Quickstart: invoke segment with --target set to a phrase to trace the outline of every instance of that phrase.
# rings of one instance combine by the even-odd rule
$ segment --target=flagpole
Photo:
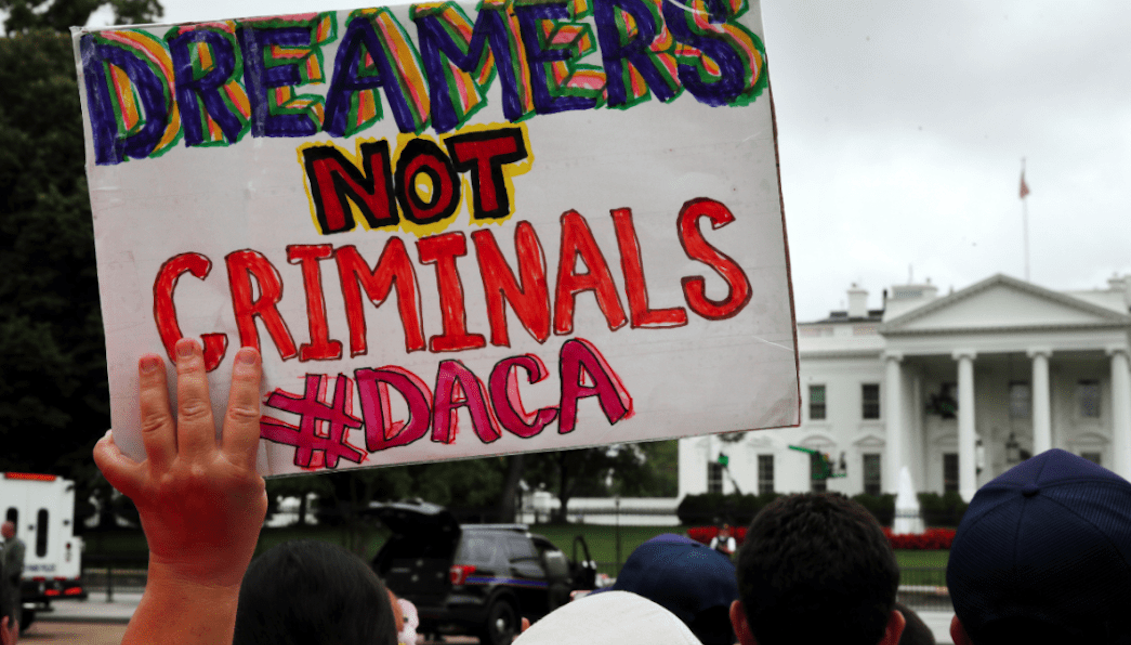
[[[1027,189],[1021,197],[1023,209],[1023,233],[1024,267],[1024,276],[1026,282],[1030,282],[1029,240],[1028,231],[1027,202]],[[1024,177],[1025,171],[1025,159],[1023,156],[1022,161],[1022,185],[1025,185]]]

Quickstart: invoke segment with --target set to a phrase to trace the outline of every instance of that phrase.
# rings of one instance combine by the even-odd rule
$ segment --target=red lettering
[[[387,298],[394,285],[396,289],[398,310],[405,334],[406,352],[423,350],[425,346],[416,275],[402,239],[390,237],[377,264],[372,271],[354,246],[347,246],[336,249],[334,256],[338,267],[350,336],[351,357],[367,353],[367,328],[359,284],[372,304],[379,307]]]
[[[618,245],[621,257],[621,265],[625,280],[626,293],[630,309],[631,327],[635,328],[648,327],[679,327],[687,324],[686,311],[681,307],[654,310],[649,308],[647,288],[644,274],[639,241],[634,226],[631,209],[624,208],[612,211]]]
[[[561,384],[560,415],[558,433],[564,434],[575,430],[578,400],[584,398],[596,396],[609,423],[613,424],[632,415],[632,400],[614,372],[594,345],[585,339],[569,339],[562,346],[559,358],[559,365]]]
[[[482,334],[467,334],[466,315],[463,289],[455,258],[466,255],[466,239],[461,231],[423,238],[416,243],[421,264],[436,264],[436,270],[443,329],[443,334],[430,337],[429,348],[431,352],[459,351],[484,347],[486,343]]]
[[[320,233],[329,234],[352,230],[356,225],[350,204],[355,205],[371,229],[397,224],[399,217],[395,201],[388,143],[383,140],[360,144],[359,148],[362,164],[360,169],[348,160],[342,152],[332,145],[315,145],[302,148],[302,156]]]
[[[508,216],[511,210],[505,175],[501,170],[504,165],[525,159],[528,155],[520,128],[501,128],[495,130],[471,133],[449,137],[445,142],[456,169],[462,173],[471,170],[471,185],[473,190],[472,219],[501,218]]]
[[[681,243],[689,258],[705,263],[717,272],[728,285],[728,296],[722,300],[714,300],[706,296],[705,281],[701,276],[685,277],[681,280],[688,306],[697,314],[709,320],[717,320],[729,318],[740,312],[752,298],[752,290],[748,279],[742,269],[735,261],[706,242],[699,228],[699,220],[704,217],[709,219],[713,229],[718,229],[735,220],[734,216],[724,204],[707,198],[697,198],[684,203],[678,218],[678,230]]]
[[[299,348],[299,360],[304,362],[311,360],[336,360],[342,357],[342,347],[340,341],[328,339],[329,334],[319,260],[332,257],[332,247],[328,245],[289,245],[287,249],[288,262],[301,264],[307,308],[309,330],[311,342],[302,344]]]
[[[501,434],[487,404],[486,391],[481,381],[465,366],[459,360],[444,360],[438,366],[432,421],[432,441],[449,444],[453,442],[458,432],[458,407],[467,407],[475,433],[483,443],[490,443],[500,438]]]
[[[516,369],[520,368],[526,371],[528,384],[535,384],[545,379],[548,373],[542,361],[532,353],[521,356],[508,358],[498,362],[492,371],[489,381],[489,391],[496,418],[504,429],[520,437],[529,438],[537,435],[557,416],[558,410],[554,406],[542,408],[534,412],[527,412],[522,404],[518,386]]]
[[[183,337],[177,318],[173,294],[180,277],[187,272],[202,280],[210,273],[212,263],[210,259],[200,253],[184,253],[169,259],[161,267],[153,287],[154,303],[154,318],[160,337],[170,359],[175,362],[174,351],[176,342]],[[212,371],[220,365],[227,349],[227,335],[220,333],[209,333],[201,335],[206,371]]]
[[[432,395],[426,384],[413,373],[399,367],[387,366],[378,369],[360,369],[355,371],[366,434],[366,448],[370,453],[393,447],[410,444],[424,436],[431,425]],[[395,389],[404,399],[408,407],[408,420],[392,422],[390,413],[388,387]]]
[[[491,344],[498,346],[510,346],[504,301],[509,302],[517,317],[531,336],[540,343],[544,343],[550,332],[550,307],[545,268],[545,258],[535,230],[529,222],[521,221],[515,229],[515,245],[518,268],[521,275],[521,288],[503,256],[491,231],[483,228],[470,234],[474,243],[484,288],[491,333]]]
[[[241,250],[229,254],[226,259],[232,302],[240,338],[241,346],[260,348],[259,337],[255,318],[261,318],[284,361],[298,355],[291,334],[277,307],[282,295],[282,284],[280,275],[277,270],[263,254],[253,250]],[[259,299],[253,299],[252,276],[258,285]]]
[[[427,139],[412,139],[401,149],[396,168],[396,195],[407,218],[418,224],[427,224],[443,220],[455,213],[460,203],[461,190],[459,178],[451,162],[438,145]],[[416,186],[419,174],[427,175],[431,185],[428,199],[424,199]]]
[[[626,318],[611,273],[586,221],[578,212],[570,210],[561,216],[561,249],[555,294],[554,334],[565,335],[572,332],[576,293],[593,290],[599,306],[606,318],[610,330],[615,330],[626,324]],[[588,270],[584,273],[576,273],[576,262],[580,258]]]

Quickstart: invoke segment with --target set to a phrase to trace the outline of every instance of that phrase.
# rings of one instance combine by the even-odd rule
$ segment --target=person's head
[[[765,645],[842,643],[848,645],[896,645],[905,622],[894,606],[899,580],[899,570],[892,549],[877,520],[861,505],[836,493],[809,493],[783,496],[767,505],[752,521],[737,560],[738,601],[731,608],[731,618],[741,645]]]
[[[1053,448],[1025,461],[983,486],[974,497],[957,530],[948,559],[947,584],[956,613],[950,632],[958,645],[993,645],[999,643],[1131,643],[1131,504],[1131,483],[1110,471],[1063,450]]]
[[[701,645],[685,623],[669,611],[655,602],[634,593],[614,590],[602,593],[594,593],[568,603],[553,611],[521,633],[513,645],[625,645],[631,643],[647,643],[651,645]]]
[[[936,640],[932,631],[923,621],[918,614],[901,603],[896,602],[895,607],[903,616],[905,620],[905,626],[899,641],[899,645],[936,645]]]
[[[721,525],[718,534],[720,538],[726,538],[730,537],[732,529],[730,525],[726,523]]]
[[[614,584],[612,589],[632,592],[656,602],[680,618],[704,645],[734,645],[734,635],[729,618],[729,607],[738,597],[734,566],[727,557],[695,540],[675,534],[664,534],[649,540],[638,547],[627,559]]]
[[[18,639],[19,631],[18,621],[15,612],[14,599],[9,587],[6,583],[2,567],[0,567],[0,645],[15,645]]]
[[[0,535],[5,539],[9,539],[15,536],[16,532],[16,527],[14,523],[10,521],[5,521],[0,527]]]
[[[273,547],[252,562],[241,583],[233,645],[308,645],[350,643],[364,643],[368,645],[397,645],[395,619],[386,588],[379,578],[360,558],[337,546],[310,540],[296,540]]]

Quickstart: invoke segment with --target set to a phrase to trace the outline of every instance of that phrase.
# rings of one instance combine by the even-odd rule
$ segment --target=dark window
[[[882,483],[881,480],[882,473],[881,468],[881,454],[863,454],[864,492],[869,495],[880,495]]]
[[[48,511],[45,509],[40,509],[37,514],[36,543],[35,550],[37,557],[45,557],[47,553],[48,543]]]
[[[809,385],[809,416],[810,420],[822,420],[826,419],[826,385]]]
[[[878,384],[862,384],[862,419],[880,419],[880,389]]]
[[[723,466],[716,462],[708,462],[707,485],[707,493],[722,493],[723,481]]]
[[[774,455],[758,455],[758,478],[759,494],[768,494],[774,492]]]
[[[958,492],[959,488],[959,462],[957,453],[945,453],[943,456],[943,476],[944,492]]]
[[[1029,382],[1013,382],[1009,384],[1010,418],[1015,419],[1030,419],[1032,410],[1032,391]]]
[[[507,554],[510,561],[523,560],[537,560],[538,558],[534,548],[529,539],[524,536],[516,535],[507,535],[505,541]]]
[[[1080,455],[1081,457],[1098,465],[1102,465],[1102,456],[1101,452],[1081,452]]]
[[[819,453],[810,454],[810,479],[812,492],[823,492],[827,491],[826,469],[823,455]]]
[[[1080,380],[1077,386],[1077,397],[1079,413],[1080,417],[1087,418],[1100,418],[1100,413],[1101,399],[1100,386],[1099,382],[1095,380]]]

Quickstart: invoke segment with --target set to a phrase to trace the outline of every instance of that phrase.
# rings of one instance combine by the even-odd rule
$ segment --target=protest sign
[[[200,338],[212,377],[214,406],[222,411],[234,346],[260,347],[265,371],[260,470],[276,474],[417,462],[795,425],[800,411],[793,313],[760,8],[739,0],[513,0],[473,5],[438,3],[185,24],[75,30],[115,435],[127,454],[143,457],[136,408],[136,359],[142,352],[170,353],[181,336]]]

